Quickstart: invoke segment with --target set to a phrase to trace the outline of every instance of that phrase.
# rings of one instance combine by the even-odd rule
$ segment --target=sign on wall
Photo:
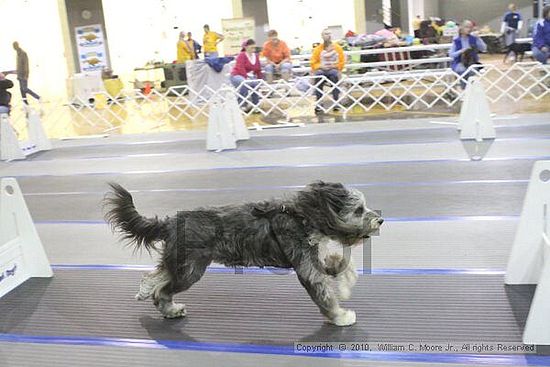
[[[255,31],[255,23],[254,18],[236,18],[232,19],[222,19],[222,26],[224,38],[223,45],[224,43],[224,50],[226,55],[236,55],[241,51],[242,43],[248,39],[254,39]]]
[[[75,27],[75,32],[78,56],[81,72],[86,72],[101,71],[104,67],[108,66],[104,35],[101,25],[97,24],[98,25],[91,25],[87,26]]]

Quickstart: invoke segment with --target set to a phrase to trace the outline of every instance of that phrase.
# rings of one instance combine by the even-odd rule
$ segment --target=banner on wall
[[[241,51],[242,43],[248,39],[254,39],[255,31],[255,23],[254,18],[246,17],[248,18],[244,18],[222,19],[222,27],[224,38],[223,42],[225,54],[228,55],[236,55]]]
[[[101,25],[97,24],[98,25],[91,25],[87,26],[75,27],[75,32],[78,56],[81,72],[86,72],[101,71],[104,67],[108,66],[105,43],[104,34]]]

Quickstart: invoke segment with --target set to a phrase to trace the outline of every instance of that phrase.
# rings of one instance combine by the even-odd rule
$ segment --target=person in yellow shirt
[[[177,63],[183,64],[189,60],[193,60],[197,58],[194,48],[193,41],[189,42],[186,38],[186,34],[183,30],[179,35],[179,39],[177,43]]]
[[[316,100],[319,101],[322,96],[322,90],[327,79],[331,82],[336,84],[339,80],[345,63],[345,58],[342,47],[336,43],[332,41],[332,32],[328,29],[324,29],[322,35],[323,43],[320,44],[313,50],[310,62],[313,74],[317,76],[325,76],[320,83],[318,79],[315,84],[315,92]],[[337,87],[332,90],[332,95],[335,102],[339,100],[340,91]],[[315,110],[316,113],[321,112],[321,108],[316,105]],[[337,105],[333,110],[340,110]]]
[[[203,44],[204,57],[207,58],[218,57],[217,45],[224,40],[224,36],[220,34],[210,30],[209,24],[205,24],[203,28],[204,29]]]

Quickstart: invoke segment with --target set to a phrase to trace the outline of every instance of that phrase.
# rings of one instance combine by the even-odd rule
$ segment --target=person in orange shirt
[[[276,30],[270,30],[268,33],[268,41],[265,42],[263,46],[262,55],[267,58],[267,63],[265,67],[265,73],[266,81],[270,84],[273,80],[273,74],[276,72],[280,73],[282,78],[285,80],[290,80],[292,65],[290,58],[290,51],[286,43],[278,38],[278,34]]]
[[[310,62],[313,75],[320,76],[324,76],[326,79],[323,78],[320,83],[318,79],[315,84],[315,92],[316,100],[319,101],[322,96],[322,91],[327,78],[331,83],[337,83],[341,77],[341,75],[345,62],[345,58],[342,47],[336,43],[332,41],[332,32],[328,29],[324,29],[322,35],[323,43],[314,48]],[[334,101],[338,101],[340,92],[339,88],[333,88],[332,93]],[[317,113],[321,112],[320,106],[315,106],[315,112]],[[334,110],[339,110],[339,107],[335,107]]]

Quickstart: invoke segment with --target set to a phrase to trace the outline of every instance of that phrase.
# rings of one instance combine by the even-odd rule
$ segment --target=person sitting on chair
[[[5,113],[9,114],[11,109],[11,104],[10,106],[11,98],[11,93],[6,90],[13,87],[14,85],[12,81],[8,79],[6,79],[4,74],[0,72],[0,113]]]
[[[256,89],[262,78],[261,66],[259,56],[256,52],[256,44],[253,39],[249,39],[243,43],[241,51],[237,57],[236,62],[230,76],[230,81],[235,88],[239,88],[238,102],[242,110],[246,113],[250,112],[253,108],[257,106],[259,102],[259,95]],[[251,92],[250,101],[247,100],[250,91]]]
[[[543,19],[536,23],[535,30],[533,40],[533,57],[538,61],[543,64],[547,64],[550,53],[550,5],[543,8]]]
[[[290,51],[286,43],[278,38],[278,34],[276,30],[270,30],[268,33],[268,41],[265,42],[263,46],[262,55],[267,58],[267,63],[265,67],[265,76],[268,83],[272,83],[274,73],[280,73],[281,77],[286,81],[290,80],[292,65],[290,58]]]
[[[451,66],[452,70],[461,76],[467,72],[470,66],[480,64],[479,52],[486,52],[487,47],[482,39],[472,32],[473,30],[473,24],[470,20],[465,20],[460,28],[458,36],[453,40],[451,49],[449,54],[452,59]],[[471,76],[471,72],[469,72],[462,77],[465,81]],[[465,85],[464,80],[460,83],[464,87]]]
[[[342,47],[336,43],[332,41],[332,35],[330,29],[325,29],[322,33],[323,42],[316,47],[313,50],[310,62],[312,71],[315,76],[323,76],[331,82],[335,84],[339,81],[345,62],[345,58]],[[316,101],[319,102],[322,97],[322,91],[323,87],[326,82],[324,78],[317,86],[318,81],[317,79],[315,91]],[[337,88],[333,88],[332,95],[336,103],[339,99],[340,90]],[[315,108],[315,113],[320,113],[322,110],[318,104]],[[338,110],[339,106],[333,109]]]

